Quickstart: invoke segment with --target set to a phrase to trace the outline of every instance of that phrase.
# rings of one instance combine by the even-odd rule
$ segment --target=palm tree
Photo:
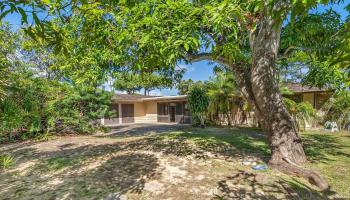
[[[316,114],[317,112],[309,102],[303,102],[297,103],[294,101],[290,99],[286,98],[284,98],[284,101],[287,109],[294,119],[295,123],[297,129],[300,130],[300,125],[302,125],[304,130],[306,129],[306,122],[312,123],[312,121],[316,118]]]
[[[209,81],[206,82],[206,86],[208,91],[208,95],[210,99],[209,108],[208,108],[210,116],[217,116],[221,113],[226,116],[228,121],[228,125],[231,125],[232,117],[231,113],[234,103],[235,97],[240,96],[240,94],[237,89],[235,82],[235,77],[234,79],[233,73],[220,71],[217,71],[214,77],[210,77]]]

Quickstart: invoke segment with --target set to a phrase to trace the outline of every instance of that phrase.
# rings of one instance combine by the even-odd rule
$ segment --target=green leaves
[[[287,71],[289,74],[289,78],[292,73],[292,70],[297,70],[304,71],[298,79],[303,81],[306,84],[321,87],[327,87],[340,90],[349,87],[349,73],[347,73],[348,66],[350,66],[349,52],[350,46],[347,22],[342,20],[339,14],[332,10],[328,10],[322,13],[310,14],[307,16],[296,18],[294,22],[289,24],[282,29],[281,46],[284,58],[281,63],[281,69]]]
[[[235,80],[235,79],[232,72],[226,72],[220,71],[216,73],[214,77],[211,77],[209,81],[205,82],[205,84],[210,101],[208,109],[210,114],[226,113],[230,113],[234,105],[234,101],[238,99],[241,95],[236,85]]]
[[[18,7],[18,10],[22,17],[22,24],[25,24],[23,23],[28,24],[27,15],[23,9],[24,8]]]
[[[260,0],[244,1],[235,0],[229,1],[169,1],[157,0],[135,1],[101,1],[93,3],[86,1],[35,1],[33,12],[25,12],[27,3],[16,2],[8,0],[0,3],[2,14],[6,16],[6,11],[20,13],[24,22],[28,20],[26,16],[31,14],[35,25],[26,29],[26,33],[55,52],[56,63],[51,67],[60,72],[67,78],[79,84],[100,85],[109,79],[111,75],[117,72],[144,72],[160,74],[170,74],[175,72],[176,65],[192,55],[197,55],[204,52],[209,54],[212,59],[222,58],[230,64],[243,63],[248,66],[251,62],[251,54],[249,34],[258,29],[257,25],[261,20],[272,17],[278,27],[290,13],[294,23],[289,23],[284,27],[281,39],[282,51],[294,46],[293,53],[298,49],[305,55],[285,54],[285,63],[296,62],[297,58],[301,58],[305,61],[314,56],[321,57],[335,51],[343,40],[339,39],[337,33],[342,29],[339,25],[339,16],[331,11],[321,14],[309,14],[308,10],[320,3],[326,3],[330,1],[302,0],[294,0],[287,4],[282,1],[272,0],[265,4]],[[341,56],[334,60],[347,64],[347,49],[344,44]],[[50,21],[45,21],[38,16],[36,11],[48,12]],[[170,80],[176,76],[169,76]]]
[[[303,125],[305,130],[306,122],[311,123],[316,118],[317,112],[309,102],[305,102],[297,103],[294,101],[290,99],[286,98],[284,98],[284,103],[286,107],[289,112],[293,117],[295,120],[297,124],[297,128],[300,128],[300,125]]]
[[[209,103],[209,97],[208,97],[205,89],[198,87],[193,87],[189,92],[188,97],[188,101],[190,110],[192,114],[197,115],[205,115],[207,111]]]

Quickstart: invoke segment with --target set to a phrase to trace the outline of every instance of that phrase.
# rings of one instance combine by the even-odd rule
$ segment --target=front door
[[[134,104],[123,104],[121,105],[122,109],[122,123],[134,123]]]
[[[175,122],[175,106],[171,105],[169,105],[169,114],[170,122]]]

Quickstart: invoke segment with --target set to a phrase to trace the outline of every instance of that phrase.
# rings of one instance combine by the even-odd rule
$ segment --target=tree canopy
[[[20,1],[6,0],[1,2],[0,7],[3,12],[0,18],[12,11],[22,14],[23,24],[28,24],[27,13],[23,8],[30,7],[34,25],[26,27],[25,31],[37,41],[51,48],[55,53],[59,65],[55,66],[66,77],[78,84],[98,86],[109,79],[114,72],[119,71],[133,72],[150,71],[161,74],[174,73],[176,66],[180,61],[190,63],[203,60],[212,61],[225,66],[235,73],[236,82],[242,93],[252,106],[268,139],[271,149],[270,165],[282,171],[302,176],[322,189],[329,187],[319,174],[298,166],[307,161],[297,130],[279,91],[277,72],[292,66],[307,66],[311,76],[305,78],[306,82],[321,85],[335,85],[339,87],[347,87],[348,79],[340,74],[349,71],[349,18],[345,21],[339,20],[339,16],[331,11],[321,14],[308,12],[320,4],[338,3],[334,0],[292,0],[238,0],[222,1],[180,0],[104,1],[100,2],[78,1]],[[317,76],[320,68],[323,76],[336,76],[335,81],[331,78],[323,79]],[[42,19],[38,18],[37,12],[42,12],[49,16]]]
[[[251,57],[249,45],[249,31],[253,31],[257,25],[257,20],[263,15],[267,15],[276,19],[280,24],[286,19],[287,15],[296,22],[310,24],[298,28],[296,33],[292,33],[294,38],[286,37],[281,38],[282,49],[287,49],[299,41],[298,47],[304,47],[306,43],[300,43],[303,39],[294,39],[300,35],[305,38],[305,33],[312,34],[312,30],[318,30],[320,26],[314,26],[308,22],[316,20],[303,18],[309,9],[317,7],[317,1],[297,1],[287,2],[274,0],[266,2],[260,1],[166,1],[159,0],[141,1],[108,1],[92,3],[73,1],[57,1],[50,2],[32,1],[25,3],[24,8],[32,6],[30,14],[37,25],[27,27],[27,33],[41,35],[49,45],[53,45],[56,49],[69,54],[63,69],[69,70],[71,75],[82,81],[96,79],[102,79],[108,72],[116,68],[128,67],[128,69],[153,68],[161,70],[168,69],[174,69],[176,63],[180,60],[192,61],[196,59],[206,59],[221,62],[225,60],[232,63],[249,62]],[[3,1],[2,6],[3,14],[16,11],[22,14],[23,23],[27,23],[27,12],[23,12],[23,3],[12,1]],[[57,19],[53,20],[40,20],[36,13],[40,11],[46,11],[49,16]],[[338,31],[332,27],[324,27],[323,30],[330,31]],[[314,44],[323,45],[328,43],[313,40]],[[275,5],[279,6],[278,11],[274,10]],[[313,44],[314,49],[322,49]]]

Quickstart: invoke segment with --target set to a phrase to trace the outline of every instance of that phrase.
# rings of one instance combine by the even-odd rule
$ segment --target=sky
[[[209,79],[209,77],[213,75],[213,69],[214,65],[206,61],[196,62],[198,63],[188,64],[179,64],[180,67],[185,68],[186,68],[186,71],[183,77],[183,80],[191,79],[194,81],[204,81]],[[346,5],[350,4],[350,0],[344,0],[342,3],[338,4],[323,6],[318,6],[317,9],[312,10],[311,12],[322,12],[326,10],[331,8],[337,12],[341,15],[344,20],[347,15],[347,12],[343,9]],[[20,15],[18,14],[9,14],[5,19],[5,21],[7,21],[11,24],[12,24],[14,29],[16,29],[20,28],[21,20]],[[171,95],[177,95],[177,90],[174,88],[170,89],[155,90],[150,92],[150,95],[162,95],[166,96]]]

